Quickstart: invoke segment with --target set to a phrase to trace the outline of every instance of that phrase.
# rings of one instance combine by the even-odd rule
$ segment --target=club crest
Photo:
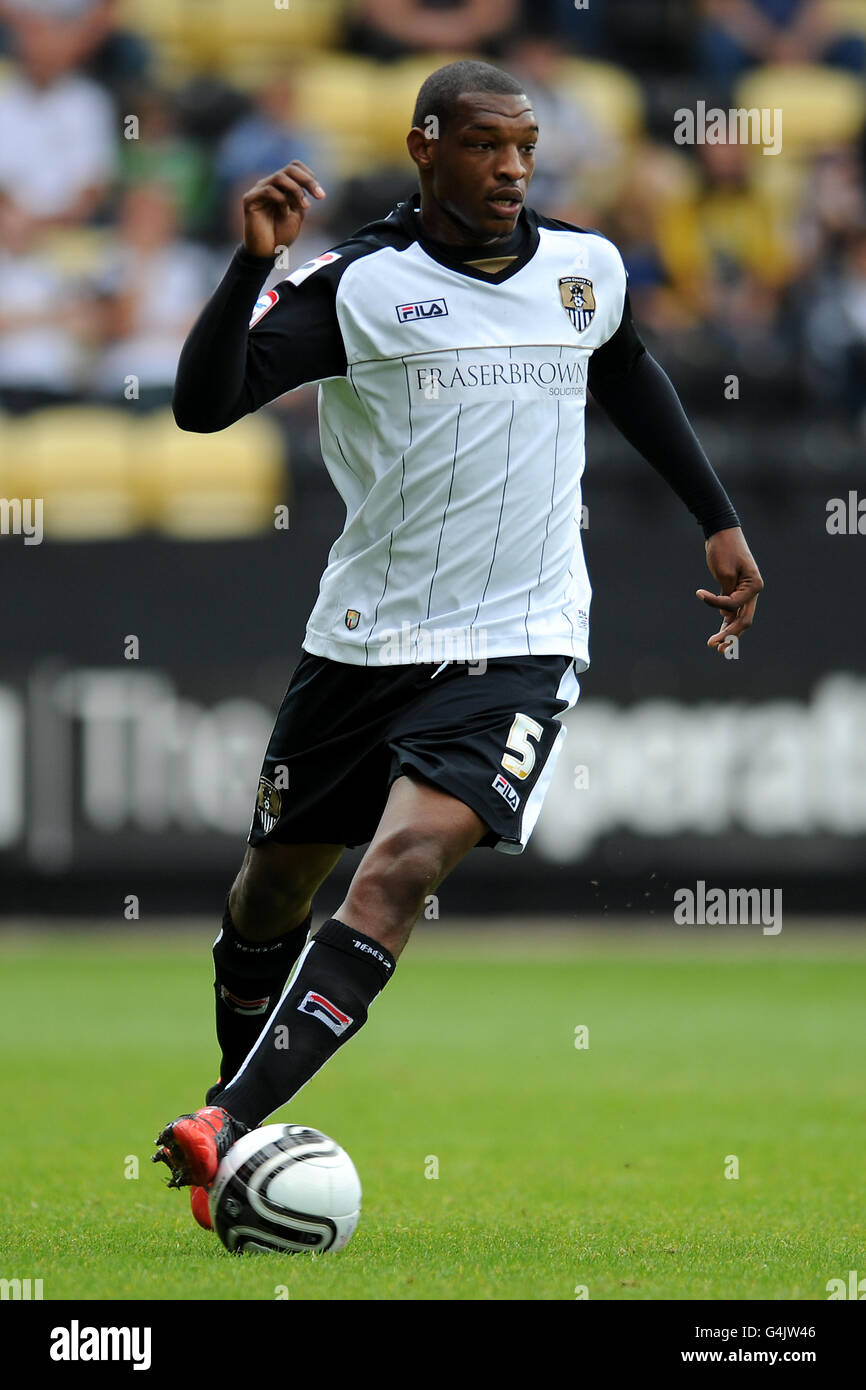
[[[360,618],[359,610],[349,609],[346,612],[344,620],[346,627],[351,630],[355,629],[358,625]]]
[[[559,278],[560,295],[563,307],[576,330],[581,332],[588,328],[594,316],[596,305],[592,282],[585,277],[569,276]]]
[[[261,776],[258,786],[256,801],[256,811],[264,833],[270,833],[279,819],[281,808],[281,793],[272,782]]]

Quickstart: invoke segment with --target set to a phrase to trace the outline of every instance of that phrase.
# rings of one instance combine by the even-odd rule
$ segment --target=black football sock
[[[222,1054],[220,1074],[221,1084],[210,1088],[207,1098],[209,1103],[213,1095],[233,1078],[260,1034],[268,1015],[273,1012],[288,978],[306,943],[312,920],[312,910],[303,922],[280,937],[268,942],[253,943],[240,937],[233,922],[227,900],[221,931],[213,947],[215,973],[216,1031]]]
[[[215,1103],[252,1128],[293,1097],[342,1045],[359,1031],[366,1019],[369,1007],[394,972],[395,960],[385,947],[334,918],[327,920],[311,940],[290,987],[264,1027],[260,1038],[233,1080],[215,1099]]]

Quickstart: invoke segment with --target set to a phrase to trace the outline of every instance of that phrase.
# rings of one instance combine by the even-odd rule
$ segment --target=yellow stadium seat
[[[262,415],[248,417],[223,431],[205,436],[179,431],[169,410],[146,416],[137,423],[135,438],[135,485],[139,509],[154,527],[171,536],[199,539],[251,535],[274,526],[275,507],[289,503],[283,432],[272,419]]]
[[[208,0],[187,1],[187,8],[199,13],[207,30],[218,32],[225,52],[237,44],[257,45],[265,51],[278,55],[283,62],[292,51],[300,48],[306,50],[326,47],[337,39],[341,21],[342,0],[277,0]],[[189,28],[192,16],[186,21]]]
[[[587,60],[569,58],[563,61],[557,85],[560,90],[586,106],[603,131],[613,137],[629,142],[642,134],[644,109],[640,84],[624,70],[609,64]]]
[[[357,173],[365,161],[373,156],[373,133],[381,117],[380,108],[384,101],[382,72],[378,65],[362,58],[341,56],[317,57],[294,70],[292,79],[298,111],[306,123],[323,135],[332,147],[342,174]]]
[[[735,88],[733,103],[736,108],[782,110],[782,152],[788,154],[813,150],[824,146],[848,143],[856,138],[866,118],[866,94],[862,80],[853,74],[821,66],[779,65],[755,70],[740,81]]]
[[[133,487],[133,436],[136,426],[131,413],[100,407],[74,406],[45,409],[5,425],[0,433],[7,461],[4,472],[14,488],[13,496],[43,498],[43,522],[45,538],[70,540],[113,537],[133,534],[141,522]]]
[[[828,0],[827,9],[827,20],[830,28],[838,31],[859,33],[866,37],[866,6],[862,0]]]
[[[26,465],[26,442],[22,429],[22,422],[19,417],[11,416],[0,411],[0,498],[12,498],[33,495],[21,486],[27,483]]]
[[[142,4],[140,0],[121,0],[118,11],[119,23],[125,28],[155,42],[178,41],[181,36],[184,14],[187,7],[183,0],[147,0],[147,4]]]
[[[406,163],[408,172],[410,168],[406,144],[406,136],[412,125],[412,118],[419,89],[427,78],[435,69],[466,55],[453,53],[427,54],[420,57],[411,57],[392,64],[378,66],[376,73],[376,99],[371,105],[369,131],[374,157],[388,164]]]
[[[63,226],[51,230],[45,234],[39,246],[40,254],[55,270],[70,276],[82,276],[96,274],[104,268],[107,257],[115,246],[114,233],[108,229],[78,226]]]
[[[260,78],[270,65],[284,64],[296,53],[317,50],[335,41],[341,24],[342,0],[146,0],[124,0],[121,10],[123,21],[131,30],[140,33],[157,47],[163,76],[187,74],[204,69],[227,74],[236,70],[249,75],[249,82],[254,82],[256,68]]]

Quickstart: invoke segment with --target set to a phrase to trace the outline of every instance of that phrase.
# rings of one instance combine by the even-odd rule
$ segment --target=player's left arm
[[[589,361],[588,385],[592,395],[626,439],[640,452],[680,497],[704,530],[707,565],[719,585],[719,595],[700,588],[696,596],[722,613],[722,625],[707,643],[723,655],[731,638],[738,637],[753,624],[758,595],[764,587],[760,572],[745,540],[737,514],[689,422],[669,377],[644,346],[633,324],[627,293],[621,323],[610,339],[594,352]]]

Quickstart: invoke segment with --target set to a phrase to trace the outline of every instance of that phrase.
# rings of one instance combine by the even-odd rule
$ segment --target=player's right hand
[[[274,255],[278,246],[291,246],[298,236],[307,210],[310,205],[310,196],[321,199],[327,196],[313,172],[299,160],[294,160],[280,170],[261,179],[243,197],[244,221],[244,246],[251,254],[264,257]]]

